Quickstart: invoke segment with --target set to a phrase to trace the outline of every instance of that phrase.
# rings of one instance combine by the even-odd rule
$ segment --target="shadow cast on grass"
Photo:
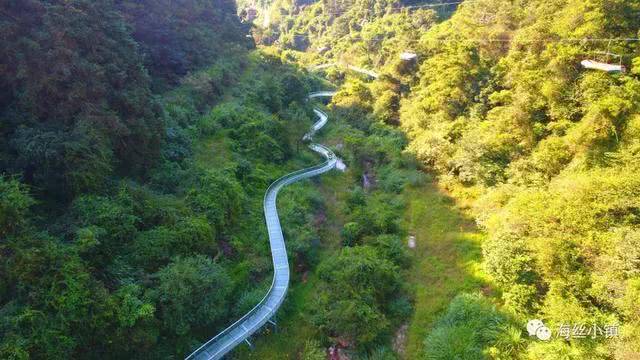
[[[416,246],[411,252],[413,260],[407,278],[413,287],[415,298],[414,313],[409,323],[404,359],[418,359],[423,352],[424,340],[438,319],[446,310],[452,299],[460,293],[481,291],[488,296],[495,295],[489,280],[481,269],[481,244],[485,236],[475,225],[472,219],[465,215],[452,198],[444,193],[434,184],[427,184],[417,188],[408,189],[405,195],[407,206],[404,227],[416,237]]]

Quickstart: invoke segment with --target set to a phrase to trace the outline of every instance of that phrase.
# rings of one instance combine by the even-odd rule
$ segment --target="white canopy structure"
[[[404,61],[411,61],[417,58],[417,54],[410,52],[404,52],[400,54],[400,59]]]
[[[360,73],[364,74],[372,78],[377,79],[379,76],[379,74],[371,70],[369,70],[359,67],[347,64],[346,65],[341,63],[326,63],[328,64],[323,64],[314,66],[310,68],[311,71],[315,71],[335,66],[341,67],[345,67],[350,70]]]
[[[598,70],[608,72],[625,72],[625,67],[620,64],[612,64],[594,61],[592,60],[584,60],[580,63],[584,68]]]

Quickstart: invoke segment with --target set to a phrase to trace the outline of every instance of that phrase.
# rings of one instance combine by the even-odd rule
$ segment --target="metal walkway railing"
[[[308,146],[314,151],[319,153],[326,158],[325,162],[315,166],[290,173],[273,182],[266,191],[263,204],[274,268],[274,274],[271,286],[264,298],[251,310],[241,318],[196,350],[185,359],[189,360],[201,360],[220,359],[239,344],[246,340],[272,318],[283,302],[289,285],[290,273],[286,248],[276,206],[277,195],[280,189],[292,183],[327,172],[334,168],[337,161],[333,152],[325,146],[313,143]],[[313,109],[319,119],[304,137],[305,140],[312,140],[313,135],[326,124],[328,119],[327,115],[318,109]],[[332,96],[332,92],[321,92],[309,97]],[[316,95],[321,93],[325,95]]]
[[[336,92],[334,91],[320,91],[318,92],[309,93],[308,98],[311,99],[319,97],[330,97],[334,96]],[[316,111],[318,110],[313,110]]]
[[[374,71],[351,65],[338,62],[333,63],[328,63],[314,66],[310,68],[311,71],[315,71],[331,67],[344,67],[348,69],[359,73],[364,74],[372,78],[377,79],[380,75]]]

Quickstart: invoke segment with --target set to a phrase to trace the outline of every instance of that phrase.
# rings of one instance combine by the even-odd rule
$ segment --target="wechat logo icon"
[[[539,340],[546,341],[550,340],[552,334],[550,329],[544,325],[543,321],[536,319],[532,319],[527,324],[527,330],[530,336],[536,336]]]

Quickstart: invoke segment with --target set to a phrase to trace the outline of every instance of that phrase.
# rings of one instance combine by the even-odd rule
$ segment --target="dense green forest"
[[[488,238],[482,244],[484,271],[490,278],[495,291],[489,300],[469,294],[455,299],[425,339],[421,357],[432,359],[469,358],[554,358],[632,359],[640,352],[638,301],[640,278],[639,198],[640,130],[640,44],[640,1],[599,0],[581,1],[477,1],[463,2],[452,15],[441,7],[408,9],[395,2],[319,2],[303,8],[282,1],[274,4],[281,21],[262,31],[303,64],[340,63],[374,68],[382,74],[370,87],[374,101],[372,109],[379,120],[396,125],[409,137],[408,151],[416,156],[426,170],[437,176],[439,185],[465,204]],[[603,336],[569,339],[555,338],[548,342],[527,340],[524,325],[531,318],[541,318],[555,332],[562,324],[620,325],[619,335],[610,340]],[[624,64],[628,72],[614,74],[582,69],[579,62],[586,59]],[[326,75],[337,80],[343,76],[340,69],[329,69]],[[415,53],[418,60],[401,61],[401,52]],[[521,329],[509,330],[508,321],[515,321]]]
[[[314,90],[337,89],[334,99],[323,105],[331,120],[319,136],[346,163],[346,170],[292,186],[281,194],[278,204],[292,271],[292,288],[279,315],[279,331],[264,330],[253,351],[241,345],[231,357],[253,359],[327,359],[328,348],[352,359],[632,359],[640,357],[640,44],[640,0],[468,0],[454,5],[444,1],[345,0],[330,1],[155,1],[21,0],[0,4],[0,359],[181,358],[255,306],[271,283],[272,265],[262,210],[263,192],[277,177],[320,161],[300,140],[316,118],[305,95]],[[625,65],[626,73],[608,73],[584,69],[579,63],[586,59]],[[559,335],[565,325],[617,329],[618,334],[590,333],[583,337]],[[528,335],[526,323],[541,318],[554,334],[548,342]],[[254,24],[240,21],[237,12],[252,5],[259,10]],[[349,64],[377,71],[375,79],[346,70]],[[313,72],[313,65],[336,64]]]
[[[291,59],[277,51],[252,51],[247,26],[237,21],[234,4],[189,1],[179,7],[173,2],[33,2],[6,3],[2,8],[2,135],[0,191],[0,357],[10,359],[125,358],[177,358],[184,356],[250,309],[262,298],[271,280],[271,263],[261,201],[267,186],[281,175],[319,161],[305,147],[301,138],[315,119],[306,94],[331,85],[289,63]],[[347,135],[339,151],[351,170],[334,178],[349,187],[347,197],[328,205],[312,183],[299,184],[282,194],[279,204],[295,283],[310,275],[317,280],[311,311],[304,319],[317,330],[314,340],[291,350],[318,356],[337,338],[363,354],[387,340],[390,333],[411,312],[410,295],[399,270],[408,266],[399,221],[403,204],[399,196],[406,183],[419,183],[422,178],[411,158],[400,154],[407,143],[400,130],[368,121],[369,107],[353,92],[363,85],[359,80],[336,97],[340,101],[326,109],[346,119],[338,133]],[[339,243],[329,246],[320,240],[326,206],[344,207],[346,223],[337,233]],[[379,176],[380,188],[362,190],[361,175],[379,169],[390,176]]]
[[[269,182],[293,166],[314,161],[297,155],[301,136],[311,123],[310,109],[301,106],[309,86],[305,77],[275,57],[250,53],[246,27],[236,17],[235,4],[197,1],[163,2],[24,1],[3,3],[0,14],[2,32],[1,88],[0,269],[0,357],[4,359],[135,358],[177,358],[185,355],[256,303],[269,279],[268,244],[263,224],[260,199]],[[314,233],[290,245],[303,256]]]

